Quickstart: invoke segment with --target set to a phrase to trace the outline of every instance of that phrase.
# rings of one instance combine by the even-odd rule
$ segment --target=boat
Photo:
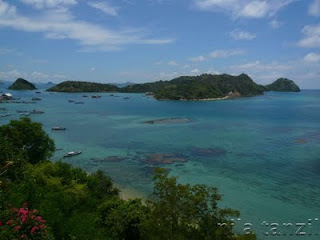
[[[31,114],[29,113],[21,113],[20,116],[29,116]]]
[[[82,97],[87,98],[88,96],[87,95],[83,95]]]
[[[34,110],[29,113],[34,114],[43,114],[44,112],[45,111],[38,110]]]
[[[127,99],[126,100],[131,98],[127,97],[124,97],[123,99]]]
[[[69,103],[71,103],[75,102],[75,100],[68,100]]]
[[[83,152],[81,151],[71,151],[73,152],[68,152],[67,154],[62,157],[65,158],[76,156],[81,154]]]
[[[34,92],[37,94],[41,94],[41,92],[39,91]]]
[[[99,95],[93,95],[92,98],[101,98],[101,96]]]
[[[43,99],[39,98],[32,98],[32,101],[41,101]]]
[[[52,130],[57,131],[62,131],[67,129],[64,127],[53,127]]]
[[[75,102],[75,104],[84,104],[84,102]]]

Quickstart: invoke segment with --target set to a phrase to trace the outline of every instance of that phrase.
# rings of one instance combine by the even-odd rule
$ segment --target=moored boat
[[[65,158],[76,156],[81,154],[83,152],[81,151],[71,151],[73,152],[68,152],[67,154],[62,157]]]
[[[101,98],[101,96],[99,95],[93,95],[92,98]]]
[[[62,131],[67,129],[64,127],[53,127],[52,130],[57,131]]]

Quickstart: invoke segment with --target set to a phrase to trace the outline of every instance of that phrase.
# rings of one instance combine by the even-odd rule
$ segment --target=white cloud
[[[310,48],[315,47],[320,47],[320,24],[316,25],[308,25],[303,27],[302,32],[304,36],[304,38],[299,41],[298,45],[302,47]]]
[[[118,14],[118,8],[116,7],[111,6],[108,2],[88,2],[87,4],[92,7],[96,9],[100,10],[106,14],[112,16],[117,16]]]
[[[304,61],[312,63],[319,62],[320,62],[320,54],[315,53],[311,52],[312,53],[308,53],[304,58]]]
[[[268,63],[270,64],[265,64],[259,61],[253,61],[255,62],[250,62],[243,64],[234,65],[230,68],[243,71],[249,70],[254,71],[260,70],[265,71],[273,71],[284,70],[288,70],[292,67],[286,64],[279,64],[278,62]]]
[[[230,31],[230,35],[233,39],[238,40],[252,40],[256,38],[256,35],[252,33],[246,31],[238,30],[240,29],[236,29],[231,32]]]
[[[320,17],[320,0],[314,0],[312,4],[309,7],[309,12],[308,10],[309,15],[316,17]]]
[[[271,21],[270,20],[269,25],[274,29],[276,29],[281,27],[282,23],[275,19]]]
[[[178,66],[179,64],[177,62],[173,61],[169,61],[168,64],[169,65],[174,66]]]
[[[269,6],[266,1],[251,1],[253,2],[249,2],[247,5],[246,4],[242,10],[241,10],[239,15],[245,17],[259,18],[264,17],[267,13],[269,9]]]
[[[77,4],[77,1],[75,0],[19,0],[25,4],[30,5],[35,8],[40,9],[47,8],[51,8],[64,7],[73,5]]]
[[[245,53],[245,51],[241,50],[216,50],[210,53],[210,55],[211,58],[225,58],[238,55],[241,55]]]
[[[0,48],[0,55],[2,55],[10,53],[15,51],[16,50],[5,48]]]
[[[92,71],[95,71],[95,67],[91,67],[90,70],[90,71],[94,72]]]
[[[0,17],[3,16],[7,17],[14,16],[16,13],[16,7],[12,5],[10,5],[2,0],[0,0]]]
[[[190,61],[197,62],[202,62],[207,60],[207,58],[203,56],[196,56],[198,57],[193,57],[189,59]]]
[[[193,69],[191,71],[192,74],[196,74],[200,73],[200,70],[197,68]]]
[[[77,41],[82,47],[82,51],[90,52],[91,51],[108,51],[121,49],[123,46],[131,44],[165,44],[173,42],[173,39],[154,39],[147,36],[145,31],[138,29],[113,30],[100,25],[76,19],[68,9],[64,8],[45,10],[39,14],[28,17],[18,14],[14,6],[0,0],[0,27],[7,27],[26,32],[38,32],[43,33],[46,38],[53,39],[69,39]]]
[[[239,17],[250,18],[258,18],[269,17],[273,16],[280,10],[296,0],[193,0],[196,7],[201,10],[208,11],[219,11],[225,12],[237,18]]]

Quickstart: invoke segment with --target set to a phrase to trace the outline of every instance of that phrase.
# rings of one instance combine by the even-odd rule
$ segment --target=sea
[[[281,240],[306,239],[320,239],[320,90],[303,90],[299,93],[290,93],[268,92],[261,96],[219,101],[159,101],[141,94],[102,93],[100,98],[91,98],[92,93],[51,93],[43,91],[39,95],[33,91],[16,91],[2,90],[11,93],[22,101],[29,101],[36,96],[42,99],[35,104],[13,103],[0,103],[0,116],[0,125],[7,124],[12,119],[18,119],[22,116],[16,111],[43,110],[44,114],[31,114],[30,118],[34,121],[42,123],[45,130],[55,141],[57,150],[51,161],[65,161],[90,173],[100,169],[110,176],[122,191],[122,196],[126,198],[140,197],[146,200],[153,190],[152,173],[156,166],[145,160],[155,155],[167,157],[182,158],[186,161],[160,165],[168,170],[171,176],[177,176],[180,183],[203,184],[212,187],[216,187],[223,196],[220,206],[236,209],[241,212],[241,216],[232,220],[236,231],[240,233],[254,231],[260,239],[277,239]],[[80,155],[70,158],[62,158],[69,151],[83,151]],[[57,126],[66,127],[67,131],[52,131],[51,128]]]

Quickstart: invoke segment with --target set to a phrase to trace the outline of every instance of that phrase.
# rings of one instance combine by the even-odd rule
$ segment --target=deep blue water
[[[294,239],[294,235],[273,237],[262,234],[269,229],[260,225],[264,221],[282,224],[287,223],[307,222],[309,219],[320,218],[320,90],[305,90],[300,93],[267,93],[263,96],[223,101],[193,102],[157,101],[139,94],[114,94],[122,97],[113,97],[108,94],[102,94],[102,99],[83,98],[82,94],[48,93],[36,94],[32,92],[11,92],[22,100],[28,100],[36,96],[44,99],[36,104],[0,104],[0,108],[6,106],[11,117],[0,117],[0,125],[21,117],[15,111],[37,109],[46,111],[44,115],[29,115],[33,120],[43,123],[44,128],[56,142],[56,147],[64,150],[57,151],[52,160],[57,161],[68,151],[83,150],[82,155],[64,160],[89,172],[101,169],[111,176],[124,191],[125,195],[146,197],[152,190],[151,173],[153,167],[141,161],[147,154],[160,153],[182,154],[190,161],[163,166],[172,170],[170,174],[179,176],[181,181],[193,184],[200,183],[218,187],[224,196],[222,205],[241,210],[241,221],[236,221],[239,231],[244,223],[252,223],[252,229],[257,232],[259,239]],[[172,124],[142,124],[143,121],[172,117],[189,118],[191,122]],[[91,159],[101,159],[110,156],[123,156],[125,160],[118,162],[96,162]],[[205,157],[194,149],[209,149],[219,149]],[[64,132],[51,132],[53,126],[61,126],[69,128]],[[86,102],[82,105],[67,102],[69,99]],[[320,223],[314,222],[314,231],[320,233]],[[308,236],[301,239],[318,239],[318,236]],[[122,98],[129,95],[128,101]]]

